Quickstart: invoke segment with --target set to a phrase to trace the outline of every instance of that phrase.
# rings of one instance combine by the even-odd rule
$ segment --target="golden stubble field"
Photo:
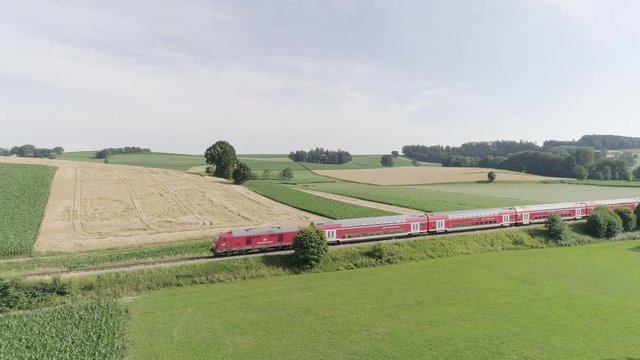
[[[389,168],[364,169],[346,170],[314,170],[317,174],[347,181],[379,185],[410,185],[431,184],[486,181],[488,172],[493,169],[479,168],[424,167],[393,167]],[[545,177],[501,170],[494,170],[497,175],[497,181],[533,181],[556,180],[561,178]]]
[[[306,225],[320,217],[294,209],[258,195],[247,189],[213,177],[207,177],[175,171],[109,164],[86,163],[56,160],[12,158],[0,158],[5,162],[42,164],[59,167],[54,177],[44,217],[35,246],[37,252],[50,252],[54,251],[71,252],[183,240],[206,236],[213,237],[216,233],[230,229],[291,224]]]

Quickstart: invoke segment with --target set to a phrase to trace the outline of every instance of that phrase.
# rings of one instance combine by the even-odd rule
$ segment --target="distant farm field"
[[[436,191],[457,196],[462,194],[474,196],[505,197],[540,202],[550,203],[555,202],[609,199],[635,197],[640,197],[640,189],[629,187],[618,187],[587,185],[582,185],[555,183],[551,184],[537,183],[494,183],[490,184],[449,184],[409,187],[413,189],[429,191]]]
[[[376,185],[404,185],[427,184],[449,183],[466,182],[479,182],[487,180],[487,173],[490,171],[495,171],[497,175],[497,181],[537,181],[554,180],[560,178],[552,178],[500,170],[494,170],[483,168],[461,168],[439,167],[424,167],[397,167],[373,169],[345,170],[313,170],[318,174],[347,181],[371,184]]]
[[[49,166],[0,163],[0,257],[31,254],[46,205],[51,184],[56,168]]]
[[[396,213],[342,202],[314,195],[296,190],[287,186],[263,181],[250,181],[245,185],[250,189],[262,195],[279,202],[302,210],[322,216],[334,219],[369,217],[378,216],[393,215]]]
[[[112,164],[127,165],[145,167],[158,168],[184,171],[197,166],[206,166],[205,158],[201,155],[190,155],[162,153],[153,153],[117,154],[108,157],[109,163]],[[105,159],[95,159],[95,151],[86,151],[84,152],[71,152],[62,154],[58,159],[63,160],[103,163]]]
[[[634,310],[640,297],[640,247],[637,240],[569,248],[553,248],[464,256],[360,270],[272,278],[237,283],[175,289],[147,294],[133,300],[130,307],[131,321],[128,333],[130,338],[129,355],[137,359],[152,359],[161,354],[164,359],[206,358],[231,359],[334,359],[355,358],[380,359],[624,359],[637,357],[640,352],[640,313]]]

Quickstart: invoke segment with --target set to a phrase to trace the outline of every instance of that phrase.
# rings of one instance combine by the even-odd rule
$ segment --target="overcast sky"
[[[640,1],[541,0],[393,1],[193,1],[189,0],[107,1],[0,1],[0,148],[30,143],[43,147],[63,146],[69,151],[136,145],[169,152],[200,153],[216,140],[227,139],[239,153],[282,153],[295,149],[316,147],[341,148],[354,153],[386,153],[407,144],[458,144],[469,141],[508,139],[519,140],[572,139],[588,133],[600,133],[640,136]]]

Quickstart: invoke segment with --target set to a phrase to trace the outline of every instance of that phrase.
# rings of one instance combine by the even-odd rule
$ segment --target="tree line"
[[[9,156],[14,155],[20,157],[47,158],[54,159],[58,156],[64,153],[64,148],[59,146],[52,148],[54,149],[44,148],[38,148],[35,146],[30,144],[26,144],[21,146],[13,146],[10,150],[5,148],[0,148],[0,156]]]
[[[578,140],[568,141],[548,140],[543,143],[543,148],[550,148],[562,146],[574,146],[591,147],[598,150],[612,150],[635,149],[640,148],[640,138],[615,135],[598,135],[595,134],[591,135],[584,135]]]
[[[546,147],[539,147],[531,142],[501,141],[477,142],[463,144],[459,147],[439,146],[409,145],[403,147],[402,151],[406,157],[416,160],[441,163],[444,167],[478,167],[495,168],[546,176],[563,177],[581,179],[610,180],[630,180],[634,178],[640,179],[640,168],[634,169],[638,155],[631,152],[620,152],[612,158],[608,157],[606,150],[598,150],[593,147],[569,145],[564,142],[546,142]],[[595,135],[589,135],[582,138],[592,139]],[[611,140],[608,135],[602,135],[607,139]],[[558,145],[552,147],[550,144]]]
[[[292,161],[313,163],[332,164],[344,164],[352,160],[351,155],[349,152],[338,149],[339,150],[332,150],[321,148],[317,148],[307,151],[301,150],[291,151],[288,156]]]
[[[125,146],[127,147],[115,148],[106,148],[99,151],[95,153],[95,158],[101,159],[105,159],[112,155],[117,154],[143,153],[151,152],[151,149],[147,148],[142,148],[134,146]]]

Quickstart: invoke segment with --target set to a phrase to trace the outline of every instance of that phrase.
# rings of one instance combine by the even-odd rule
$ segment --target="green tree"
[[[419,162],[418,161],[414,159],[414,160],[411,161],[411,162],[413,166],[419,166]]]
[[[312,226],[303,229],[296,234],[293,244],[295,264],[304,269],[311,269],[317,266],[328,255],[328,248],[327,239],[324,231]]]
[[[383,155],[381,158],[380,162],[383,167],[391,167],[394,165],[394,161],[392,156],[390,155]]]
[[[553,213],[548,216],[546,221],[545,226],[550,237],[558,242],[563,241],[565,237],[567,229],[567,225],[558,214]]]
[[[204,156],[208,165],[215,165],[214,176],[223,178],[230,179],[236,164],[237,160],[235,149],[226,141],[220,140],[213,144],[213,145],[206,149]]]
[[[616,212],[609,211],[609,216],[607,219],[607,227],[606,238],[612,238],[616,236],[623,231],[623,222]]]
[[[493,171],[491,171],[487,173],[487,179],[490,183],[495,181],[497,176],[495,172]]]
[[[214,170],[215,172],[215,167],[216,166],[210,165],[206,167],[205,172],[205,173],[209,174],[213,174]]]
[[[264,180],[270,180],[271,178],[271,174],[269,170],[264,170],[261,176],[261,179]]]
[[[54,152],[58,155],[62,155],[64,152],[64,148],[59,146],[53,148],[53,152]]]
[[[627,208],[619,208],[614,210],[617,215],[618,215],[622,222],[623,231],[632,231],[636,229],[637,223],[637,216],[634,212]]]
[[[394,150],[394,151],[391,152],[391,155],[393,158],[397,158],[399,156],[399,152]]]
[[[281,181],[287,181],[293,179],[294,175],[292,170],[291,169],[287,167],[279,173],[279,176],[278,176]]]
[[[235,184],[242,184],[249,180],[251,180],[253,176],[253,174],[250,168],[247,164],[240,162],[239,162],[234,170],[233,169],[232,177]]]
[[[635,214],[637,219],[640,219],[640,205],[638,205],[634,210],[634,214]],[[637,221],[636,224],[638,230],[640,230],[640,221]]]
[[[640,180],[640,166],[638,166],[638,167],[634,169],[633,174],[633,175],[635,179],[636,180]]]
[[[591,214],[588,218],[586,223],[587,227],[587,231],[593,236],[600,238],[606,237],[607,233],[608,222],[609,214],[609,210],[605,207],[600,206],[593,209]]]

